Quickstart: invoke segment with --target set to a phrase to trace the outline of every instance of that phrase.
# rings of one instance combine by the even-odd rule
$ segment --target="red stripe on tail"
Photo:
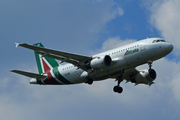
[[[51,69],[43,59],[42,60],[44,69],[44,73],[48,73]]]

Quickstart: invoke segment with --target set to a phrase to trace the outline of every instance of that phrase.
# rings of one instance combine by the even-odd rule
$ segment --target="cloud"
[[[91,45],[98,43],[99,39],[98,40],[99,34],[103,31],[105,31],[107,23],[114,19],[120,15],[123,15],[123,10],[119,7],[118,7],[114,1],[103,0],[103,1],[80,0],[76,1],[70,0],[72,1],[57,1],[51,2],[53,1],[46,0],[42,2],[33,0],[30,2],[18,1],[13,3],[9,2],[0,1],[1,25],[0,32],[1,30],[1,38],[2,38],[0,42],[8,41],[8,43],[20,42],[24,42],[32,44],[37,42],[41,42],[45,44],[45,46],[56,49],[60,49],[71,52],[70,50],[74,51],[74,52],[83,54],[87,53],[90,48],[91,50]],[[3,46],[3,49],[10,51],[10,50]],[[78,47],[80,42],[83,46]],[[83,48],[83,53],[81,53]]]
[[[134,39],[127,39],[123,40],[119,37],[110,37],[112,38],[108,38],[104,43],[103,41],[101,49],[97,50],[91,53],[93,53],[93,54],[105,51],[115,48],[128,44],[137,41]]]
[[[163,118],[163,113],[166,118],[172,118],[173,115],[171,109],[176,109],[176,113],[175,111],[174,114],[180,112],[176,105],[180,103],[178,95],[180,90],[179,91],[178,79],[180,71],[179,68],[180,64],[163,58],[163,59],[154,62],[153,67],[157,72],[158,76],[155,82],[156,84],[150,87],[146,85],[139,85],[135,86],[131,83],[125,83],[124,80],[121,84],[124,90],[122,94],[118,94],[113,92],[113,88],[117,83],[112,79],[108,79],[104,81],[95,82],[91,85],[84,84],[59,86],[51,86],[29,85],[29,78],[13,74],[12,76],[4,77],[2,78],[3,84],[1,84],[1,91],[6,91],[0,94],[0,104],[4,110],[2,113],[1,118],[6,119],[28,119],[26,120],[35,119],[42,119],[46,120],[51,118],[56,119],[74,119],[72,118],[85,119],[83,118],[92,119],[99,118],[104,119],[113,117],[118,117],[119,110],[122,114],[121,117],[131,119],[135,117],[138,118],[145,119],[149,113],[144,112],[144,108],[147,111],[151,111],[151,113],[157,117]],[[103,44],[102,47],[98,52],[127,44],[137,40],[123,40],[117,37],[107,39]],[[144,65],[137,68],[138,70],[147,69],[149,65]],[[35,71],[35,67],[31,66],[28,71]],[[130,116],[127,116],[128,111],[129,112],[135,113]],[[89,118],[86,117],[90,113],[94,115]],[[24,65],[22,65],[22,69],[25,69]],[[138,115],[139,112],[144,114]],[[11,81],[13,77],[15,81]],[[82,115],[82,111],[86,111]],[[67,113],[72,114],[67,116]],[[164,108],[167,111],[163,111]],[[7,116],[11,113],[11,116]]]
[[[180,77],[180,73],[178,74],[173,77],[172,84],[171,84],[173,87],[173,93],[177,101],[180,103],[180,95],[179,97],[180,93],[180,83],[179,79]]]
[[[149,3],[147,8],[150,12],[150,19],[151,25],[153,25],[156,29],[160,31],[161,35],[168,41],[172,43],[175,47],[174,53],[179,56],[180,54],[178,51],[180,50],[180,39],[179,41],[180,35],[180,14],[179,16],[180,8],[180,1],[178,0],[159,0]]]
[[[158,30],[165,39],[173,44],[174,46],[175,47],[173,53],[177,56],[174,58],[170,61],[163,59],[163,62],[159,63],[161,66],[165,65],[166,69],[162,75],[162,76],[165,75],[164,80],[162,80],[161,85],[167,86],[170,89],[168,90],[173,92],[170,94],[174,97],[172,98],[179,103],[180,103],[179,90],[180,92],[179,81],[180,69],[179,71],[180,64],[178,58],[180,54],[179,52],[180,48],[180,39],[179,41],[180,35],[180,14],[179,16],[180,8],[180,1],[178,0],[158,0],[156,1],[149,1],[144,2],[146,7],[149,11],[150,15],[150,22],[152,26]],[[175,61],[172,60],[175,59]]]
[[[121,85],[124,89],[123,93],[120,95],[113,92],[113,87],[117,84],[112,78],[104,81],[95,82],[90,86],[85,84],[58,86],[51,86],[29,85],[29,78],[2,71],[1,76],[0,93],[1,119],[11,120],[14,119],[24,119],[28,120],[37,119],[43,120],[56,119],[106,119],[119,118],[120,113],[121,118],[132,119],[158,119],[156,118],[166,119],[179,118],[179,105],[180,101],[178,96],[180,92],[178,82],[179,72],[179,64],[172,60],[171,61],[164,58],[153,63],[153,67],[157,72],[158,76],[155,82],[156,84],[151,86],[151,87],[144,85],[133,86],[135,84],[122,82]],[[34,9],[31,11],[32,5],[26,3],[19,6],[19,11],[13,8],[16,14],[8,14],[13,13],[11,7],[6,7],[9,11],[5,17],[11,15],[12,21],[8,19],[3,20],[5,31],[11,31],[7,35],[11,35],[17,40],[21,39],[23,41],[31,43],[40,40],[52,48],[59,47],[63,50],[74,51],[72,53],[80,51],[84,53],[89,53],[89,44],[93,44],[97,39],[98,33],[104,30],[107,23],[112,20],[118,15],[124,15],[122,11],[119,13],[117,8],[112,9],[115,4],[114,2],[103,2],[103,0],[98,0],[90,4],[83,1],[62,2],[51,5],[52,1],[39,4],[32,4]],[[5,58],[9,64],[2,68],[10,69],[14,63],[17,69],[27,70],[33,72],[38,70],[34,67],[35,63],[27,52],[33,52],[28,50],[23,53],[26,55],[15,54],[14,53],[22,53],[22,48],[19,48],[13,53],[14,49],[14,45],[13,43],[11,55],[14,54],[10,60],[14,60],[13,62],[8,61],[9,58]],[[127,44],[137,40],[131,39],[127,39],[123,40],[119,37],[111,37],[105,41],[100,49],[93,51],[95,53],[107,50]],[[12,24],[13,20],[16,26],[21,22],[14,21],[17,16],[15,16],[25,12],[20,10],[24,10],[28,11],[28,18],[25,13],[22,17],[24,22],[31,23],[36,22],[33,24],[25,24],[25,27],[22,26],[16,27],[8,26],[8,22]],[[144,65],[137,68],[139,70],[148,68],[148,65]],[[24,5],[27,9],[20,8]],[[26,57],[21,60],[19,57],[24,57],[25,55]],[[38,9],[41,5],[42,10]],[[30,19],[32,16],[35,20]],[[54,39],[53,43],[50,39]],[[25,60],[29,58],[29,62]],[[15,3],[16,9],[18,7]],[[67,48],[67,42],[69,46]]]
[[[124,13],[124,10],[122,8],[118,7],[118,13],[121,17]]]

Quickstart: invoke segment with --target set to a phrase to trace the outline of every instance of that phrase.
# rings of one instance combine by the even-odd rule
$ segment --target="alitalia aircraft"
[[[152,62],[161,58],[165,56],[170,53],[173,49],[173,45],[160,38],[148,38],[130,44],[91,56],[87,56],[70,53],[49,49],[45,48],[41,43],[37,43],[33,45],[25,44],[27,43],[20,44],[16,43],[16,47],[19,46],[27,48],[35,51],[35,55],[37,63],[39,74],[33,73],[17,70],[10,71],[16,73],[29,77],[31,77],[30,84],[51,85],[62,85],[84,83],[91,84],[95,81],[105,80],[109,78],[113,78],[117,80],[117,85],[113,87],[114,92],[122,93],[123,89],[120,84],[124,79],[127,82],[131,82],[136,85],[141,84],[145,84],[150,86],[155,83],[153,82],[156,78],[156,74],[155,70],[151,68],[152,66]],[[136,70],[136,67],[147,63],[149,66],[149,68],[141,71]],[[60,64],[59,65],[55,59],[60,60]],[[63,62],[68,63],[62,65]]]

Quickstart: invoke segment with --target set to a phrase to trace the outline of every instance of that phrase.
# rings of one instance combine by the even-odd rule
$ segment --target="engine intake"
[[[156,73],[154,69],[150,69],[152,70],[148,70],[150,78],[154,81],[156,78]]]
[[[106,55],[104,56],[92,59],[90,62],[90,67],[94,69],[103,69],[108,67],[111,66],[112,62],[112,60],[110,56],[108,55]]]

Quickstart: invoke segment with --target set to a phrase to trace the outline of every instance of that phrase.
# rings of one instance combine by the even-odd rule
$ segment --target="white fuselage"
[[[92,56],[92,58],[108,55],[112,58],[113,64],[105,69],[103,69],[95,70],[91,71],[90,77],[95,81],[99,80],[103,80],[109,78],[115,78],[120,74],[124,74],[124,75],[133,69],[140,65],[147,63],[148,59],[153,61],[161,58],[165,56],[171,52],[173,48],[173,47],[170,43],[164,42],[157,42],[153,43],[153,40],[161,39],[159,38],[148,38],[150,39],[146,39],[133,43],[120,47],[111,50],[98,54]],[[71,64],[66,64],[58,67],[58,70],[61,75],[67,80],[74,84],[78,83],[82,83],[85,75],[87,74],[87,72],[83,70],[78,68],[78,67]],[[50,72],[55,79],[56,79],[52,69]],[[61,81],[62,80],[57,80],[62,83],[60,84],[66,84]]]

